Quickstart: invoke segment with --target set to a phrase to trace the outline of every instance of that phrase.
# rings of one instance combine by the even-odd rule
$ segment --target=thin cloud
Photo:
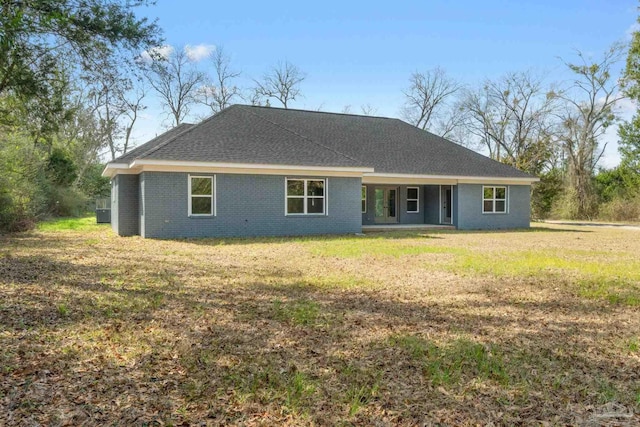
[[[186,45],[184,49],[187,56],[190,60],[194,62],[198,62],[209,57],[215,49],[215,45],[201,44],[196,45]]]
[[[636,112],[638,107],[637,103],[633,100],[625,96],[620,92],[618,92],[612,97],[619,98],[613,105],[614,111],[617,114],[624,120],[628,120]],[[597,99],[598,104],[602,104],[606,101],[604,96]]]
[[[621,156],[618,150],[619,142],[618,130],[618,126],[610,126],[602,137],[601,143],[606,145],[603,155],[600,162],[600,165],[606,168],[613,168],[620,164]]]
[[[632,24],[626,29],[625,34],[628,40],[629,39],[630,40],[635,32],[640,31],[640,24],[637,22],[635,22]]]
[[[139,57],[145,62],[151,62],[155,58],[159,58],[168,59],[170,55],[174,52],[174,48],[170,45],[163,45],[165,46],[156,47],[143,52]]]
[[[608,127],[602,138],[601,143],[607,145],[601,160],[600,165],[606,168],[611,168],[615,167],[620,163],[621,157],[620,153],[618,149],[619,144],[618,125],[613,125]],[[626,97],[624,97],[616,102],[614,108],[620,119],[627,121],[631,119],[637,110],[637,105],[635,101]],[[604,98],[600,98],[598,102],[604,102]],[[619,92],[616,96],[620,96]]]
[[[620,99],[616,104],[617,109],[618,108],[620,114],[624,116],[624,118],[632,116],[636,112],[638,107],[635,101],[629,98],[624,98]]]

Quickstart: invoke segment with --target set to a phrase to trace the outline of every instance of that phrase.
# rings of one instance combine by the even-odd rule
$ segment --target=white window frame
[[[366,214],[367,212],[367,187],[366,185],[362,185],[361,187],[361,191],[364,190],[364,197],[363,199],[361,195],[361,206],[363,201],[364,203],[364,209],[361,209],[361,213]]]
[[[216,175],[192,175],[188,174],[188,217],[214,217],[217,215],[217,211],[216,196],[217,192],[216,183]],[[210,179],[212,184],[211,186],[212,192],[211,196],[201,195],[192,195],[192,178],[199,178]],[[212,212],[208,214],[196,214],[192,213],[192,203],[193,197],[210,198],[212,207]]]
[[[328,216],[328,183],[326,178],[306,178],[286,177],[284,184],[285,193],[284,208],[285,216]],[[303,194],[302,196],[288,196],[288,181],[304,181]],[[323,197],[315,196],[308,196],[308,181],[323,181]],[[310,199],[322,199],[323,213],[307,213],[307,201]],[[303,213],[288,213],[288,199],[303,199]]]
[[[407,213],[419,213],[420,211],[420,189],[419,187],[411,186],[413,187],[408,187],[406,188],[407,192],[406,195]],[[409,189],[415,189],[416,191],[417,197],[415,198],[410,198],[408,197]],[[411,210],[408,209],[408,205],[410,201],[415,201],[416,203],[416,209],[415,211]]]
[[[509,211],[509,202],[508,204],[509,196],[509,186],[486,186],[482,185],[482,214],[507,214]],[[504,201],[505,203],[504,211],[496,211],[496,201]],[[498,188],[503,188],[505,192],[505,199],[500,199],[496,197]],[[485,199],[484,193],[487,188],[493,189],[493,197],[489,199]],[[492,202],[492,210],[490,211],[485,210],[485,202],[490,202],[488,201]]]

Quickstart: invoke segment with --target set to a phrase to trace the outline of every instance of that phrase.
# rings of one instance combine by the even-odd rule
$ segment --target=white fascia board
[[[131,165],[132,168],[140,165],[151,165],[197,167],[228,168],[255,169],[273,169],[302,170],[335,171],[358,172],[365,173],[374,171],[374,169],[369,167],[337,167],[293,165],[281,164],[265,164],[243,163],[215,162],[178,161],[166,160],[150,160],[140,159],[134,161]]]
[[[365,173],[363,177],[363,183],[382,183],[386,182],[393,183],[403,183],[412,184],[416,183],[435,184],[476,184],[501,183],[515,185],[525,185],[540,181],[538,177],[487,177],[448,175],[424,175],[404,174],[382,173]]]
[[[392,184],[421,185],[431,184],[436,185],[453,185],[457,184],[457,180],[448,177],[440,176],[427,176],[409,175],[387,174],[364,174],[362,181],[363,184]]]
[[[119,173],[128,173],[130,166],[128,163],[107,163],[101,175],[104,177],[112,177]]]
[[[463,184],[490,184],[495,183],[500,184],[519,185],[523,185],[532,184],[541,180],[537,177],[525,178],[519,178],[497,177],[463,177],[458,179],[458,183]]]
[[[295,173],[299,175],[324,175],[331,176],[360,177],[366,172],[372,172],[374,168],[360,167],[336,167],[314,166],[290,165],[264,164],[256,164],[217,162],[173,161],[163,160],[150,160],[140,159],[133,162],[129,167],[140,172],[147,171],[164,172],[199,172],[222,173],[247,174],[261,174],[278,175]]]

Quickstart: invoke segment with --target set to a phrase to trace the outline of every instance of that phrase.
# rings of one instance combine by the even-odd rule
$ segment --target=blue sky
[[[398,117],[403,101],[402,93],[412,72],[441,67],[451,76],[472,88],[486,78],[497,78],[507,72],[531,69],[548,76],[549,81],[558,81],[568,77],[559,58],[574,60],[576,49],[597,55],[616,41],[628,39],[628,33],[636,19],[638,2],[633,0],[479,1],[346,1],[251,1],[158,0],[156,5],[143,10],[145,16],[156,19],[163,29],[166,43],[177,47],[187,45],[222,46],[232,57],[232,67],[243,72],[241,84],[248,85],[278,61],[288,60],[308,74],[301,87],[304,97],[289,107],[340,112],[348,104],[358,113],[362,104],[369,104],[377,110],[376,115]],[[162,118],[157,100],[150,96],[146,102],[149,106],[135,133],[136,143],[142,143],[162,130]],[[617,155],[613,146],[607,153],[604,165],[616,164]],[[198,65],[206,67],[206,59]],[[608,139],[615,140],[615,131]]]

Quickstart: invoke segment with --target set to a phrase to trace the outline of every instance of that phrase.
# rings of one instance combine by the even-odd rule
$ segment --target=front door
[[[375,223],[398,223],[397,208],[397,187],[375,187]]]
[[[452,185],[442,185],[441,188],[441,196],[440,194],[441,202],[441,223],[446,224],[452,224],[452,206],[453,202],[452,197]]]

